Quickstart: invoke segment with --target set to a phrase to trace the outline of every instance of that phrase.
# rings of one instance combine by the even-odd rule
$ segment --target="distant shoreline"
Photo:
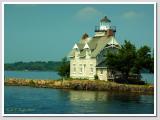
[[[4,70],[15,71],[57,71],[57,70],[61,64],[61,61],[36,61],[32,62],[34,61],[27,62],[19,61],[20,62],[10,63],[5,63],[4,66]]]
[[[137,85],[125,84],[121,84],[113,82],[109,82],[97,80],[37,80],[29,79],[11,78],[7,78],[6,80],[5,78],[4,85],[7,86],[27,86],[41,88],[48,88],[65,89],[82,90],[99,91],[110,91],[125,92],[138,93],[149,94],[153,94],[154,92],[154,86],[150,84],[146,85]]]
[[[16,70],[8,69],[4,69],[4,71],[19,71],[26,72],[24,71],[29,72],[27,71],[32,72],[59,72],[56,70],[30,70],[26,69],[22,70],[14,69]],[[147,71],[142,71],[141,74],[144,74],[142,73],[147,74],[153,74],[155,73],[151,73]]]

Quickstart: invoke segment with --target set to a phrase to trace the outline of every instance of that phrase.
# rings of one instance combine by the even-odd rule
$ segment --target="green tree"
[[[150,68],[150,73],[154,73],[154,57],[152,55],[151,59]]]
[[[133,71],[134,72],[138,74],[140,74],[140,72],[142,69],[146,69],[150,71],[151,71],[152,67],[153,68],[152,64],[154,60],[151,56],[151,51],[149,47],[148,46],[144,46],[142,47],[137,50],[135,62],[134,66]]]
[[[131,69],[134,65],[134,61],[136,57],[136,50],[135,46],[128,41],[125,40],[124,46],[123,44],[116,54],[112,53],[113,52],[108,52],[106,59],[106,63],[109,68],[114,70],[119,71],[121,72],[123,77],[127,80],[128,78],[129,73]]]
[[[63,78],[68,78],[70,74],[70,67],[69,60],[68,62],[66,57],[65,56],[62,60],[62,62],[59,68],[58,69],[58,74]]]
[[[152,57],[151,56],[150,48],[148,46],[144,46],[136,50],[136,47],[128,41],[125,40],[125,42],[117,52],[116,54],[108,51],[107,55],[106,56],[106,64],[109,69],[121,72],[124,79],[127,80],[129,79],[129,74],[131,73],[135,73],[140,74],[140,72],[142,69],[146,69],[152,71],[153,71],[153,64],[154,58]]]
[[[35,71],[33,70],[44,71],[57,71],[57,69],[61,64],[61,62],[59,61],[50,61],[46,62],[42,61],[36,61],[34,62],[21,62],[9,63],[5,63],[4,65],[4,69],[7,70],[29,70],[33,71],[31,70]]]

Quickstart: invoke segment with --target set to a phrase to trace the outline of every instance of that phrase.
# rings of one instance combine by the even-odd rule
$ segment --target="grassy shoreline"
[[[26,86],[42,88],[48,88],[65,89],[83,90],[101,91],[110,91],[125,92],[140,93],[149,94],[153,94],[154,92],[154,86],[149,84],[147,85],[137,85],[125,84],[121,84],[113,82],[109,82],[97,80],[37,80],[29,79],[11,78],[7,78],[6,80],[5,78],[4,85],[7,86]]]

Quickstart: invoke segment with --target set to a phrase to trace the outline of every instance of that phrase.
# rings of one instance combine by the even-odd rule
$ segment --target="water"
[[[143,80],[147,83],[154,84],[154,74],[144,73],[141,74]]]
[[[127,93],[121,93],[94,91],[82,91],[66,90],[58,89],[40,88],[36,88],[20,86],[5,86],[4,89],[5,93],[4,100],[4,106],[5,114],[153,114],[154,112],[154,96],[150,95],[143,95]]]
[[[56,73],[58,72],[50,71],[4,71],[5,78],[11,78],[9,77],[14,78],[22,78],[37,79],[58,79],[61,77]]]
[[[84,91],[64,90],[58,89],[40,88],[36,88],[20,86],[4,86],[4,106],[5,114],[153,114],[154,112],[154,96],[152,95],[143,95],[127,93],[102,92],[98,91]],[[56,72],[47,72],[27,71],[5,71],[5,77],[25,78],[38,79],[56,79],[60,78]],[[154,83],[153,74],[142,74],[143,78],[149,83]]]
[[[19,78],[23,78],[38,79],[58,79],[61,77],[56,73],[58,72],[50,71],[52,72],[46,71],[48,72],[42,71],[5,71],[4,73],[6,78],[9,77]],[[154,74],[144,73],[140,74],[142,75],[142,79],[146,81],[148,83],[149,83],[153,84],[154,82]]]

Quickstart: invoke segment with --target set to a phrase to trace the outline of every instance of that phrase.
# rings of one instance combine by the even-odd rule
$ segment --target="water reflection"
[[[126,103],[131,102],[139,102],[141,98],[141,95],[136,93],[132,93],[122,92],[110,92],[109,96],[108,97],[109,100],[113,100],[121,102],[128,102]]]
[[[136,101],[136,102],[140,101],[141,97],[141,95],[140,94],[130,93],[126,93],[114,92],[110,92],[104,91],[106,92],[98,91],[70,91],[72,90],[68,91],[69,95],[70,102],[71,101],[109,101],[113,99],[114,100],[120,101],[123,102],[131,102]]]
[[[142,95],[133,93],[127,93],[111,92],[103,91],[105,92],[99,91],[75,91],[71,90],[66,92],[68,92],[68,95],[71,106],[75,106],[69,111],[72,113],[80,113],[84,114],[95,113],[99,113],[103,114],[110,113],[121,114],[138,113],[142,113],[146,110],[142,111],[138,108],[140,107],[142,109],[141,107],[144,105],[145,99],[143,101],[142,97],[143,99]],[[150,102],[151,101],[150,103],[153,103],[152,98],[151,96]]]
[[[91,101],[89,102],[96,101],[106,101],[108,97],[108,93],[106,92],[102,92],[88,91],[69,91],[69,93],[70,101],[74,101],[72,102],[77,101]]]
[[[5,113],[18,114],[51,114],[153,114],[154,110],[154,96],[152,95],[144,95],[136,94],[111,92],[103,91],[83,91],[67,90],[57,89],[37,88],[17,86],[5,86],[4,103],[5,109]]]

